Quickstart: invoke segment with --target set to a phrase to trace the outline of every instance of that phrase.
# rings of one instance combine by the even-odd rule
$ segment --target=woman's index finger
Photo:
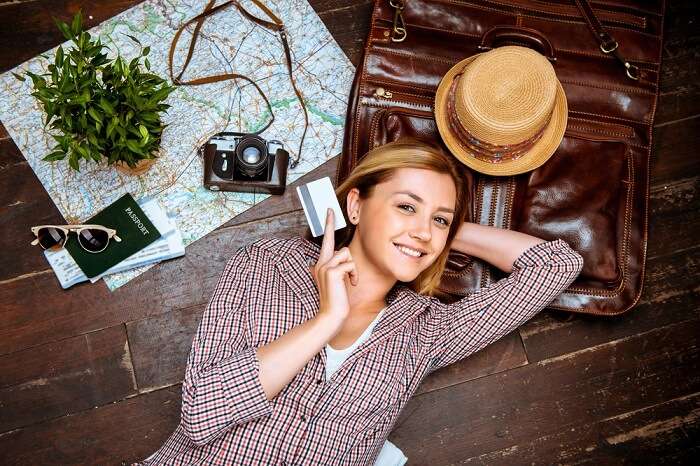
[[[333,255],[334,249],[334,233],[335,229],[334,214],[333,210],[329,208],[327,211],[327,215],[324,230],[324,235],[320,252],[319,262],[324,263],[330,259]]]

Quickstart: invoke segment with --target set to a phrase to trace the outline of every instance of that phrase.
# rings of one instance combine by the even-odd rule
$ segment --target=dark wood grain
[[[697,156],[700,134],[700,28],[700,6],[693,0],[667,1],[660,96],[654,128],[647,264],[642,298],[630,313],[604,320],[579,315],[568,321],[560,313],[544,312],[497,343],[426,378],[402,414],[390,438],[409,456],[409,464],[601,464],[690,463],[700,453],[698,436],[700,388],[698,342],[700,335],[700,203],[699,198],[700,160]],[[58,211],[4,127],[0,124],[0,429],[0,464],[117,464],[146,457],[162,444],[179,422],[181,380],[192,336],[226,261],[237,248],[262,237],[301,235],[306,222],[293,187],[301,182],[335,174],[336,156],[288,188],[284,196],[272,196],[187,247],[187,256],[159,264],[112,294],[102,282],[62,290],[39,249],[30,247],[30,225],[63,221]],[[81,7],[89,28],[140,2],[133,0],[86,1],[0,0],[0,73],[64,41],[53,24],[52,15],[67,21]],[[360,65],[373,2],[369,0],[310,0],[312,5],[354,66]]]
[[[550,465],[550,457],[566,464],[654,464],[685,465],[694,464],[700,451],[700,394],[696,393],[636,411],[565,429],[512,447],[490,452],[454,463],[461,465],[505,464]]]
[[[136,385],[124,325],[117,326],[54,343],[0,357],[0,432],[6,432],[17,428],[112,402],[136,394]]]
[[[700,390],[700,320],[660,328],[628,338],[517,368],[492,376],[417,396],[408,403],[389,438],[416,464],[449,464],[490,452],[532,442],[543,436],[552,435],[614,416],[621,416],[674,399],[698,394]],[[539,449],[542,463],[552,464],[564,460],[558,457],[558,450],[582,445],[573,437],[571,445],[560,445],[554,450]],[[526,464],[516,458],[515,464]]]
[[[123,461],[130,462],[145,458],[158,449],[172,432],[179,421],[181,386],[174,386],[61,418],[30,427],[18,429],[0,436],[0,459],[4,465],[120,465]]]

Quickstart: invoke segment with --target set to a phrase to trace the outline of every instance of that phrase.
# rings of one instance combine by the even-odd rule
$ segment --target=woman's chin
[[[399,270],[393,270],[393,274],[396,280],[400,282],[409,283],[413,281],[418,277],[419,273],[415,271]]]

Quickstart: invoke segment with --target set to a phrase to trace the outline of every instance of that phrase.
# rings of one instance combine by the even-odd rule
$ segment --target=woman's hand
[[[358,282],[358,276],[356,267],[349,250],[346,246],[337,251],[334,250],[334,233],[335,229],[334,214],[332,209],[328,209],[322,244],[318,261],[311,270],[319,290],[320,300],[320,307],[317,318],[326,319],[340,326],[345,320],[349,314],[349,303],[345,279],[347,275],[352,285],[356,286]]]

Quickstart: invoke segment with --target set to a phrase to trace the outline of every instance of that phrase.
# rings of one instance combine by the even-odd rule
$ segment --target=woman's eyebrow
[[[392,195],[401,194],[405,194],[411,197],[421,204],[425,201],[419,196],[409,191],[397,191],[392,194]],[[453,214],[456,212],[452,209],[450,209],[446,207],[440,207],[436,210],[441,211],[445,211]]]

